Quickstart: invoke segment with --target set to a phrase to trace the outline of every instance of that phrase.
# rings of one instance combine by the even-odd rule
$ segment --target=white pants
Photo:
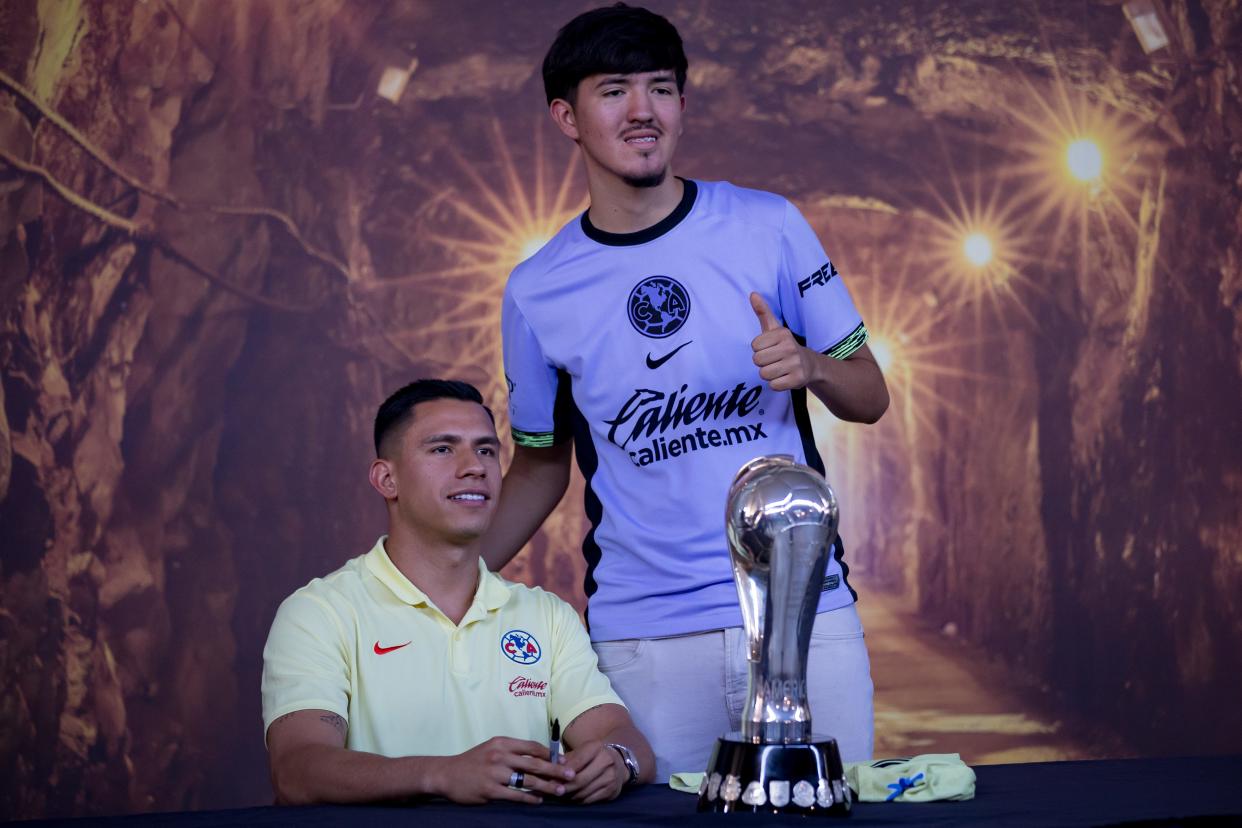
[[[593,643],[601,668],[652,746],[656,756],[656,782],[665,782],[673,772],[704,772],[718,736],[738,730],[747,695],[748,669],[745,629],[737,627],[659,639],[632,639]],[[861,620],[852,605],[817,615],[811,636],[807,681],[814,733],[836,738],[844,762],[870,760],[873,746],[873,687]]]

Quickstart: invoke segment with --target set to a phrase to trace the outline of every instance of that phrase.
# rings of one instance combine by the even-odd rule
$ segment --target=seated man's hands
[[[566,795],[574,801],[586,804],[612,800],[618,796],[629,781],[630,772],[620,753],[609,744],[624,744],[633,754],[638,767],[637,783],[653,781],[655,759],[648,742],[635,726],[626,708],[619,704],[607,703],[591,708],[577,716],[565,730],[565,743],[570,749],[565,758],[564,766],[574,771],[575,776],[565,787]]]
[[[629,778],[629,772],[617,751],[597,739],[584,743],[566,754],[564,766],[574,772],[573,779],[564,785],[564,794],[583,805],[612,800],[618,796]]]
[[[494,737],[456,756],[436,758],[434,790],[441,795],[461,804],[481,804],[488,801],[503,800],[536,804],[542,801],[540,794],[559,796],[569,793],[576,775],[576,768],[569,764],[558,765],[547,761],[548,745],[505,737]],[[525,792],[509,785],[515,770],[523,775],[520,787],[530,789]]]

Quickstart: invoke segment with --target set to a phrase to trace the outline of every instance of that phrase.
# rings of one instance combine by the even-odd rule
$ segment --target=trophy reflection
[[[852,803],[835,739],[813,733],[806,684],[808,648],[827,563],[837,532],[839,514],[836,497],[821,475],[784,454],[753,459],[739,470],[729,490],[726,512],[727,534],[748,644],[749,687],[740,730],[718,738],[700,792],[697,810],[720,812],[773,812],[848,816]]]

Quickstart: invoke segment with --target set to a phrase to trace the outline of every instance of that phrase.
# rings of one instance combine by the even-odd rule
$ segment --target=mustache
[[[664,130],[654,124],[647,124],[640,126],[632,127],[625,130],[621,136],[624,139],[636,133],[653,132],[660,136],[664,135]]]

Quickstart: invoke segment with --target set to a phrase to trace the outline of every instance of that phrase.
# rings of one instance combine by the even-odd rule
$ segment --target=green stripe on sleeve
[[[511,432],[513,439],[516,444],[524,447],[539,448],[546,448],[554,445],[554,433],[550,432],[544,433],[532,433],[519,430],[515,428],[511,428]]]
[[[850,334],[835,345],[823,352],[828,356],[837,359],[846,359],[860,348],[867,342],[869,335],[864,323],[860,323]]]

